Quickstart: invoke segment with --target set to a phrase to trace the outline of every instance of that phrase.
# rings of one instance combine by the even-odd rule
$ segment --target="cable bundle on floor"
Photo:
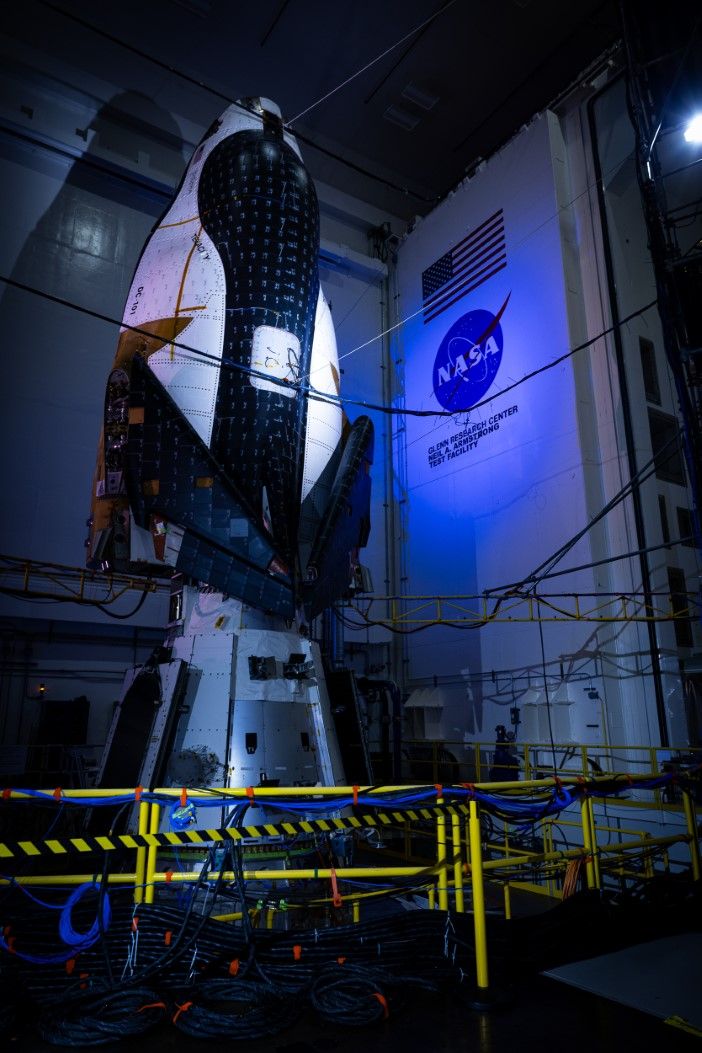
[[[133,905],[114,903],[109,928],[95,944],[80,950],[66,963],[44,955],[44,964],[36,964],[36,956],[12,957],[11,968],[31,1002],[41,1010],[39,1027],[44,1038],[58,1045],[90,1045],[144,1032],[168,1014],[175,1026],[192,1036],[251,1039],[273,1034],[292,1024],[306,1007],[311,1007],[328,1021],[356,1026],[384,1019],[392,999],[409,986],[435,990],[471,974],[470,919],[435,911],[406,911],[359,924],[296,931],[256,930],[252,932],[174,907],[140,904],[138,916]],[[44,948],[54,925],[42,911],[30,911],[15,922],[19,947],[32,935],[30,950]],[[78,904],[81,931],[91,912],[87,904]],[[34,1021],[34,1009],[21,1015]]]
[[[101,1045],[122,1038],[134,1037],[147,1031],[163,1019],[167,1006],[154,991],[148,988],[137,987],[109,992],[78,1001],[73,1005],[60,1004],[45,1010],[39,1018],[38,1029],[42,1038],[51,1044],[65,1046],[88,1046]]]
[[[311,1004],[325,1020],[346,1026],[361,1026],[379,1021],[389,1015],[387,988],[387,977],[381,978],[372,972],[359,966],[337,964],[329,967],[314,980],[309,993]]]
[[[206,1038],[254,1039],[276,1034],[296,1021],[304,1009],[304,999],[259,980],[214,979],[200,982],[182,1002],[177,1003],[172,1019],[177,1028],[192,1037]]]

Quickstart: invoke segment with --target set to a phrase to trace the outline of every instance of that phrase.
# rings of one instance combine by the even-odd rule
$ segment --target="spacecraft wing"
[[[374,431],[372,421],[363,415],[353,423],[346,438],[331,492],[330,500],[317,534],[308,565],[308,578],[303,593],[306,613],[310,620],[341,596],[348,593],[358,549],[367,543],[370,527],[370,497],[371,489],[370,468],[373,458]]]

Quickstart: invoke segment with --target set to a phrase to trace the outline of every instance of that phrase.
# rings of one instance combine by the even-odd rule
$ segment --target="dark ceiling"
[[[521,126],[559,94],[620,35],[616,0],[358,0],[169,0],[102,0],[58,0],[49,16],[57,33],[56,7],[66,10],[227,96],[265,95],[277,101],[294,130],[301,134],[304,156],[314,176],[405,218],[424,213],[483,158],[487,158]],[[407,191],[399,194],[309,145],[306,139]],[[87,36],[79,25],[64,18],[62,34],[76,34],[76,65],[84,58]],[[202,99],[213,115],[224,107],[223,101],[203,90]],[[115,44],[95,38],[96,51],[119,50]]]

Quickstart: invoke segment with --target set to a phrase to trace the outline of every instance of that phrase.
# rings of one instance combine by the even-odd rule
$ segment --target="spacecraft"
[[[301,606],[309,620],[349,590],[358,566],[358,551],[368,539],[373,428],[367,416],[349,424],[339,402],[339,367],[333,323],[318,275],[319,223],[316,193],[293,137],[285,130],[277,106],[264,98],[230,106],[211,126],[196,149],[173,202],[148,239],[132,281],[105,398],[104,423],[93,490],[88,553],[89,566],[169,576],[176,572],[253,606],[291,620]]]
[[[98,776],[100,785],[189,785],[334,784],[344,773],[318,648],[305,625],[363,580],[358,557],[369,536],[373,426],[366,416],[351,423],[341,409],[338,356],[330,309],[319,283],[319,212],[314,185],[275,104],[264,98],[231,105],[211,126],[196,149],[173,202],[148,239],[132,281],[104,403],[104,419],[92,497],[88,559],[90,566],[172,578],[172,602],[165,649],[148,663],[128,672]]]

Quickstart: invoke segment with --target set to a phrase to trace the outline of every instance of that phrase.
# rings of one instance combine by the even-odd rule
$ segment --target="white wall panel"
[[[399,249],[400,316],[404,319],[400,352],[405,360],[407,408],[441,411],[439,398],[462,409],[449,418],[406,417],[409,540],[407,540],[408,594],[478,593],[522,579],[587,523],[585,476],[578,423],[578,401],[572,364],[569,360],[540,372],[570,347],[557,197],[552,166],[550,114],[537,120],[415,228]],[[537,624],[493,625],[471,630],[438,628],[414,636],[409,652],[410,677],[448,676],[460,683],[462,670],[490,682],[490,670],[536,667],[541,662]],[[502,208],[507,265],[427,323],[421,314],[423,273]],[[473,702],[466,702],[464,687],[453,686],[454,706],[447,707],[445,733],[452,738],[459,729],[491,733],[496,722],[508,722],[504,708],[483,709],[483,698],[491,694],[480,682],[473,684]],[[589,630],[585,626],[547,626],[548,659],[577,650]],[[448,365],[440,353],[453,326],[472,338],[457,345],[468,356],[451,380],[455,395],[439,387]],[[587,537],[568,554],[569,565],[588,562],[591,550]],[[568,577],[566,590],[593,591],[590,572]],[[472,340],[503,307],[498,329],[478,346]],[[539,373],[511,391],[503,391],[533,371]],[[485,405],[467,409],[482,398]]]

